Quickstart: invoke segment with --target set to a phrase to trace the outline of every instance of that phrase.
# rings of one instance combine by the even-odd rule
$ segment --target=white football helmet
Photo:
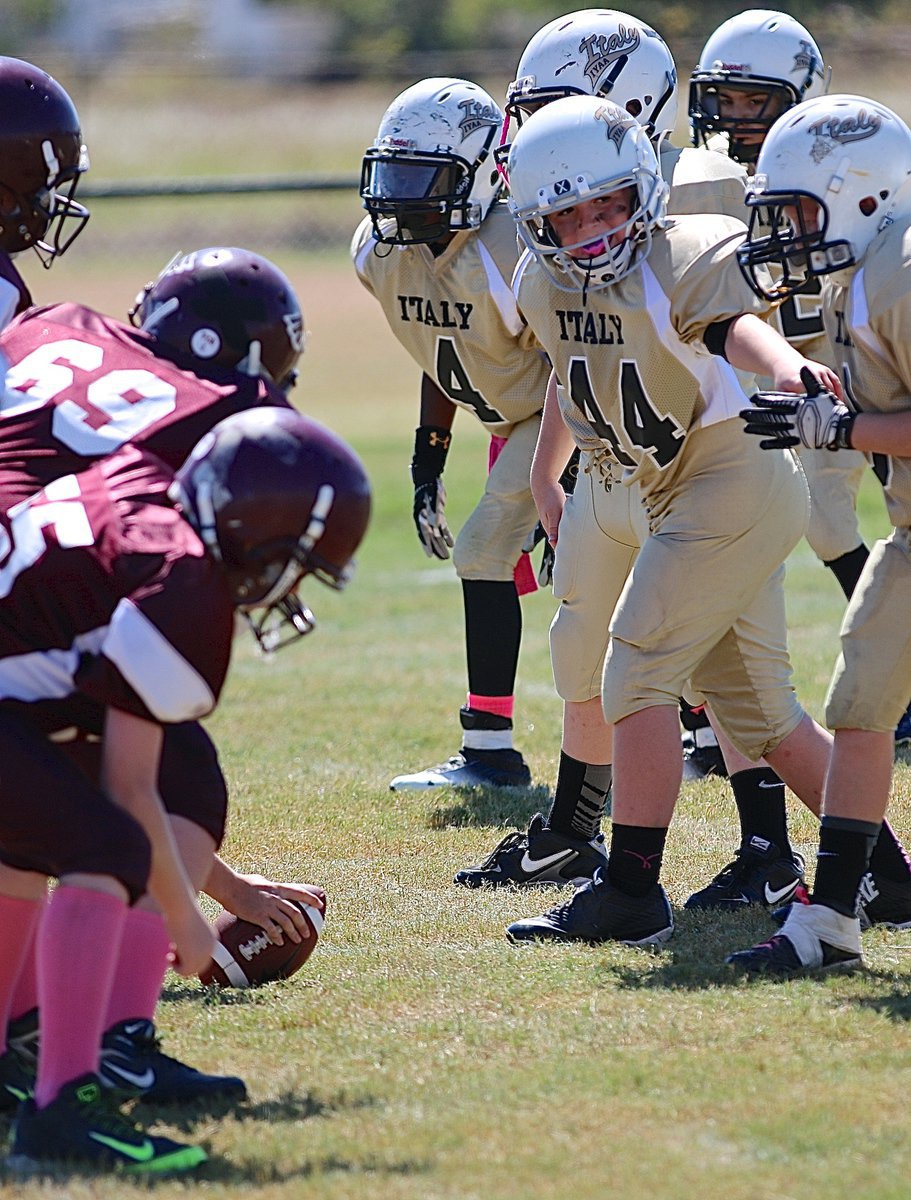
[[[911,131],[902,119],[878,101],[850,95],[831,95],[808,100],[791,109],[772,126],[760,153],[755,177],[748,184],[746,203],[752,210],[748,237],[738,253],[741,268],[754,291],[769,299],[783,299],[800,290],[808,276],[822,276],[846,270],[859,262],[876,234],[891,220],[890,212],[897,192],[911,177]],[[771,291],[768,287],[768,276],[755,268],[774,263],[783,272]]]
[[[672,131],[677,111],[676,68],[669,48],[659,34],[641,20],[618,10],[590,9],[567,14],[545,25],[529,41],[517,67],[517,78],[508,86],[506,112],[520,123],[533,108],[559,98],[574,95],[599,95],[626,109],[645,127],[649,137],[657,138]]]
[[[643,261],[650,249],[653,232],[665,223],[668,187],[660,175],[656,153],[642,125],[623,108],[597,97],[574,96],[554,101],[530,115],[517,132],[508,156],[509,203],[526,246],[562,290],[600,290],[625,277]],[[564,246],[557,241],[548,218],[554,213],[625,188],[633,188],[637,197],[629,220],[614,232],[613,244],[595,257],[575,258],[572,252],[583,248],[589,240]]]
[[[432,243],[454,231],[478,227],[490,209],[501,184],[493,158],[493,149],[504,118],[500,108],[487,92],[473,82],[452,78],[429,78],[411,86],[392,101],[381,121],[376,138],[363,160],[360,193],[380,243],[397,244]]]
[[[727,153],[737,161],[752,165],[756,159],[760,143],[778,117],[798,102],[826,93],[831,72],[825,67],[818,45],[805,27],[788,13],[752,8],[722,23],[706,42],[690,81],[689,107],[694,143],[719,150],[717,134],[726,134]],[[749,115],[721,115],[718,88],[726,92],[767,93],[765,105]]]

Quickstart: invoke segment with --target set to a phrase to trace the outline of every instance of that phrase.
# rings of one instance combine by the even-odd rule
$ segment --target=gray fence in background
[[[243,245],[268,255],[276,251],[338,252],[347,248],[353,232],[364,214],[355,177],[313,178],[293,176],[247,178],[187,178],[169,181],[83,182],[77,196],[91,210],[91,220],[77,247],[80,257],[101,256],[117,259],[151,251],[165,256],[179,249],[212,245]]]

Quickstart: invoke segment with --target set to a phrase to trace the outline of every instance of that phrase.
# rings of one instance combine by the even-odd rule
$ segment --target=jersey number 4
[[[474,387],[464,366],[458,356],[453,339],[441,337],[437,340],[436,373],[437,382],[442,391],[457,405],[472,410],[481,421],[488,424],[503,424],[506,420],[500,412],[488,404],[484,397]]]

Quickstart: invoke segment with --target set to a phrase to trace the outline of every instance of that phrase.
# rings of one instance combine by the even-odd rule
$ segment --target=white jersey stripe
[[[851,335],[881,360],[888,361],[880,342],[870,325],[870,318],[866,295],[864,268],[860,267],[851,281],[850,287],[851,317]]]
[[[36,651],[0,659],[0,698],[33,702],[41,700],[66,698],[75,691],[74,678],[82,653],[97,654],[107,633],[107,627],[100,627],[77,636],[72,646],[68,649],[60,648]]]
[[[699,383],[699,389],[705,404],[703,413],[692,422],[691,428],[705,427],[736,416],[748,405],[748,399],[740,384],[735,369],[723,358],[700,349],[697,345],[683,342],[672,326],[670,314],[670,302],[647,261],[642,264],[646,308],[655,326],[656,332],[666,348]]]
[[[113,614],[102,652],[117,666],[124,678],[141,698],[154,718],[163,722],[195,720],[209,713],[215,707],[215,698],[206,681],[133,603],[125,598],[120,601]]]
[[[515,337],[521,336],[524,328],[524,323],[519,313],[513,293],[504,279],[487,247],[479,240],[478,245],[481,261],[487,277],[491,296],[509,332]]]

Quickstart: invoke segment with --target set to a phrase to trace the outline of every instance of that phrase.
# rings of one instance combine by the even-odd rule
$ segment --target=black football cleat
[[[21,1105],[13,1127],[12,1146],[6,1164],[12,1172],[30,1174],[46,1169],[77,1163],[134,1174],[161,1174],[188,1171],[204,1163],[208,1156],[202,1147],[180,1143],[168,1138],[151,1135],[128,1120],[102,1086],[97,1076],[88,1073],[66,1085],[51,1104],[39,1110],[30,1098]]]
[[[720,747],[716,744],[702,745],[695,743],[691,739],[683,738],[683,781],[688,782],[710,777],[727,778],[728,772]]]
[[[120,1021],[103,1035],[99,1073],[103,1085],[124,1095],[136,1096],[149,1102],[175,1103],[214,1099],[233,1101],[245,1100],[247,1092],[244,1082],[239,1077],[208,1075],[162,1053],[153,1021],[145,1019]]]
[[[459,788],[494,788],[515,787],[526,788],[531,786],[531,774],[521,754],[511,747],[513,723],[510,718],[464,706],[459,711],[460,724],[468,740],[478,740],[472,736],[480,731],[483,736],[500,740],[500,748],[480,749],[463,745],[458,753],[445,762],[425,770],[396,776],[390,783],[390,790],[420,790],[444,786]]]
[[[542,815],[535,814],[526,833],[516,832],[507,835],[480,864],[463,869],[456,873],[453,881],[458,885],[470,888],[485,886],[579,885],[591,879],[598,867],[607,864],[603,833],[590,841],[567,837],[548,828]]]
[[[683,762],[683,781],[691,781],[709,777],[727,777],[728,773],[717,739],[706,714],[704,706],[694,708],[681,697],[679,701],[681,723],[685,732],[682,738]]]
[[[905,711],[900,719],[894,731],[894,743],[896,750],[911,749],[911,704]]]
[[[903,882],[894,881],[868,871],[861,879],[858,895],[858,913],[862,930],[875,926],[900,930],[911,928],[911,879]]]
[[[901,930],[911,929],[911,879],[905,882],[890,880],[868,871],[862,878],[858,892],[857,914],[862,932],[876,925],[886,929]],[[776,924],[782,927],[789,914],[791,905],[787,905],[774,911],[771,915]],[[809,895],[805,888],[799,888],[793,902],[809,904]]]
[[[6,1037],[7,1049],[0,1057],[0,1112],[15,1110],[19,1103],[32,1095],[36,1075],[38,1044],[38,1009],[34,1008],[8,1023]]]
[[[593,879],[578,889],[569,901],[552,909],[540,916],[523,919],[507,926],[507,937],[512,943],[542,941],[599,943],[613,940],[631,946],[660,945],[671,937],[674,927],[673,917],[667,896],[661,884],[656,884],[644,898],[632,897],[616,889],[607,881],[605,868],[598,868]]]
[[[469,788],[482,787],[491,788],[514,787],[526,788],[531,786],[530,772],[521,754],[514,749],[484,750],[464,748],[444,763],[416,773],[398,775],[390,783],[390,790],[420,790],[445,786],[456,788]]]
[[[728,956],[724,961],[736,970],[750,976],[764,976],[777,979],[786,979],[815,974],[854,971],[864,966],[860,943],[860,926],[857,918],[848,917],[824,905],[795,903],[791,905],[781,931],[766,941]]]
[[[0,1055],[0,1112],[14,1112],[21,1102],[29,1098],[33,1093],[35,1078],[34,1068],[28,1066],[14,1050],[9,1048]]]
[[[714,909],[731,910],[753,906],[770,908],[791,903],[805,880],[805,865],[802,855],[793,853],[784,856],[776,844],[754,835],[747,844],[736,851],[735,859],[718,873],[706,887],[692,894],[685,902],[684,909]]]

